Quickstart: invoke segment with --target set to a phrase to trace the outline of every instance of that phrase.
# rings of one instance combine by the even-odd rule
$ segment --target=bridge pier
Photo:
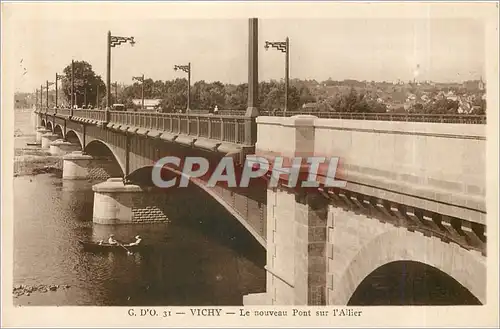
[[[64,155],[70,153],[74,151],[78,151],[80,150],[80,146],[76,144],[73,144],[67,141],[65,141],[61,139],[56,140],[50,144],[50,154],[53,155]]]
[[[105,157],[96,157],[86,154],[80,151],[74,151],[63,156],[63,179],[71,180],[86,179],[107,179],[111,177],[120,177],[123,175],[120,168],[111,158]]]
[[[304,193],[304,191],[295,191],[282,187],[268,190],[267,243],[267,266],[266,293],[248,295],[244,297],[244,305],[326,305],[326,289],[327,265],[326,261],[327,235],[328,201],[318,193]]]
[[[50,146],[52,142],[60,138],[57,134],[54,134],[51,132],[44,134],[41,137],[41,145],[42,149],[50,149]]]
[[[39,126],[39,120],[40,122],[39,115],[33,110],[31,113],[31,123],[34,130],[36,131]]]
[[[93,222],[101,224],[129,224],[158,223],[167,222],[168,218],[165,213],[166,195],[163,191],[150,187],[143,187],[136,185],[124,185],[122,178],[111,178],[106,181],[93,186],[94,196]]]
[[[42,139],[42,135],[49,133],[51,131],[42,126],[40,126],[36,128],[36,141],[37,143],[41,143]]]

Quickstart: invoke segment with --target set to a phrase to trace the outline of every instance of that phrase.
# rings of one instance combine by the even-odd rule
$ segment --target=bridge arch
[[[83,149],[83,140],[81,134],[77,132],[74,130],[67,130],[65,136],[64,135],[65,140],[66,140],[72,143],[79,143],[81,148]]]
[[[46,126],[47,124],[47,129],[51,131],[52,133],[53,131],[53,127],[52,122],[48,121],[47,120]]]
[[[478,300],[484,305],[486,301],[486,259],[478,253],[469,251],[453,243],[446,243],[437,238],[429,238],[418,232],[411,232],[403,228],[394,228],[377,236],[362,247],[344,271],[336,285],[345,292],[334,296],[334,303],[346,305],[349,301],[362,281],[379,268],[390,263],[404,261],[421,263],[437,269],[452,278],[465,288]]]
[[[46,123],[45,119],[42,119],[41,122],[41,126],[46,127]]]
[[[86,144],[83,150],[88,154],[94,156],[111,156],[117,163],[121,170],[122,175],[125,175],[126,169],[124,162],[125,159],[122,159],[117,155],[112,146],[105,142],[100,140],[95,139]]]
[[[64,131],[62,127],[60,126],[62,125],[56,124],[54,127],[53,132],[61,137],[65,138],[64,134]]]
[[[253,237],[260,245],[266,248],[266,242],[262,236],[257,232],[237,210],[222,197],[219,193],[215,192],[213,188],[207,187],[206,183],[201,179],[197,178],[189,177],[189,181],[202,190],[207,194],[214,199],[234,217]],[[127,176],[130,181],[140,184],[152,185],[151,174],[153,166],[146,166],[136,170]],[[168,167],[163,167],[178,178],[184,174],[181,171]]]

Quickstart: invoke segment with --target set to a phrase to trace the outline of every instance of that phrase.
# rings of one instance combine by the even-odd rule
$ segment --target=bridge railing
[[[58,109],[57,112],[58,115],[69,116],[70,116],[71,112],[71,110],[66,108],[62,109]]]
[[[104,110],[81,109],[80,109],[75,109],[73,112],[73,116],[82,118],[100,121],[106,121],[106,114]]]
[[[308,115],[313,115],[320,118],[340,119],[359,120],[388,121],[428,122],[431,123],[450,123],[473,124],[486,124],[486,115],[456,114],[426,114],[404,113],[363,113],[341,112],[326,111],[322,112],[316,111],[273,111],[261,110],[259,115],[266,116],[283,116]]]
[[[201,114],[169,113],[139,112],[110,111],[110,122],[134,126],[143,128],[182,134],[218,140],[226,142],[241,144],[245,144],[245,129],[251,129],[251,122],[252,118],[241,116],[232,116]]]

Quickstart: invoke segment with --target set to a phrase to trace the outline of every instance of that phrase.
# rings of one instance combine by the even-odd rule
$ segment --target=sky
[[[110,20],[99,15],[80,17],[76,7],[60,16],[39,14],[23,21],[21,16],[9,41],[9,50],[17,65],[14,74],[16,91],[33,91],[47,80],[53,81],[56,73],[62,73],[63,69],[72,59],[88,61],[105,82],[106,70],[106,39],[108,29],[116,36],[134,36],[136,45],[123,44],[112,49],[112,81],[128,84],[132,84],[132,76],[144,75],[155,80],[166,80],[185,77],[183,72],[173,70],[173,65],[192,63],[192,83],[199,80],[238,83],[248,82],[248,19],[244,17],[229,18],[163,18],[140,15],[136,17],[114,15]],[[483,22],[474,18],[432,17],[357,17],[304,18],[259,18],[259,80],[280,79],[284,77],[284,54],[274,49],[264,50],[265,41],[283,41],[288,36],[290,40],[290,78],[325,80],[329,78],[336,80],[346,79],[388,81],[420,79],[446,82],[478,79],[485,74],[485,39]]]

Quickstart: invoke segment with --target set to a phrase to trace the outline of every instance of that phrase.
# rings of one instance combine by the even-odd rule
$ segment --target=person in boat
[[[140,244],[142,240],[140,236],[138,235],[135,237],[136,241],[128,244],[127,246],[136,246]]]
[[[113,245],[118,245],[118,241],[116,240],[115,239],[113,234],[110,234],[108,241],[108,244]]]

